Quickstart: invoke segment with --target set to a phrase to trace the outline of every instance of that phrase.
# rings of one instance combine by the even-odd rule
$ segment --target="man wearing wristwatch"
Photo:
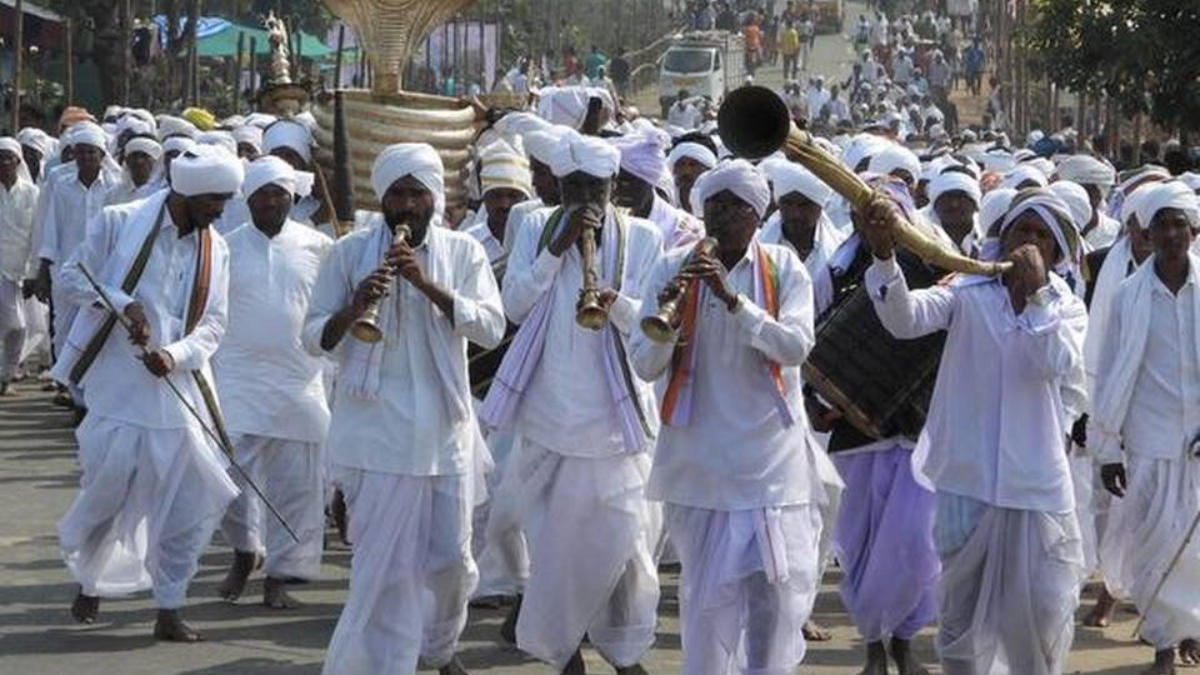
[[[948,334],[921,445],[913,462],[936,488],[935,540],[942,563],[938,648],[944,672],[988,672],[1002,662],[1013,672],[1037,675],[1060,674],[1072,641],[1074,614],[1085,567],[1069,469],[1062,441],[1083,397],[1083,343],[1087,325],[1086,308],[1057,273],[1075,260],[1080,246],[1065,203],[1044,188],[1023,191],[1010,206],[1000,229],[1001,256],[1013,265],[1001,278],[959,277],[947,284],[910,292],[895,261],[892,225],[899,216],[887,203],[872,204],[865,219],[865,232],[876,259],[864,278],[882,323],[896,338],[911,339],[942,329]]]

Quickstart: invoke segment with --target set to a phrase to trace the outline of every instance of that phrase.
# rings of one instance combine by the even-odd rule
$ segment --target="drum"
[[[815,345],[803,367],[804,380],[827,402],[836,408],[853,427],[870,438],[883,439],[899,435],[915,438],[921,431],[932,395],[945,337],[944,330],[912,341],[894,338],[880,322],[866,287],[860,282],[849,287],[817,321]],[[911,289],[931,286],[942,275],[912,256],[899,255],[898,259]]]
[[[473,343],[468,344],[468,368],[469,382],[472,394],[475,398],[482,400],[486,397],[491,383],[518,328],[516,324],[508,323],[504,337],[500,344],[492,349],[485,349]]]

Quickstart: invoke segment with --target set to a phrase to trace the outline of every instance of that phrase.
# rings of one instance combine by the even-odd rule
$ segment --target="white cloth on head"
[[[896,170],[902,170],[907,172],[913,185],[920,178],[921,172],[920,160],[912,151],[898,144],[889,144],[872,156],[867,169],[872,172],[891,176]]]
[[[847,167],[853,172],[863,160],[871,157],[892,145],[889,141],[872,134],[859,134],[853,138],[846,148],[842,158]],[[919,177],[915,173],[914,178]]]
[[[263,138],[263,132],[261,128],[247,124],[233,129],[232,136],[238,144],[245,143],[251,145],[258,152],[262,152]]]
[[[777,204],[783,196],[793,192],[798,193],[824,209],[833,193],[832,189],[808,170],[799,164],[787,161],[765,163],[760,166],[770,179],[773,191],[774,199]]]
[[[434,202],[434,217],[440,221],[444,214],[445,202],[443,175],[444,169],[441,157],[433,147],[425,143],[399,143],[387,147],[376,157],[371,174],[371,183],[377,198],[381,201],[388,190],[396,181],[406,176],[411,176],[432,193]]]
[[[701,175],[696,181],[692,190],[692,202],[702,213],[706,200],[722,191],[730,191],[753,208],[760,218],[764,216],[771,199],[771,193],[765,174],[758,168],[742,158],[724,162]]]
[[[245,124],[249,126],[253,126],[264,129],[279,119],[276,116],[259,112],[253,112],[245,118]]]
[[[617,149],[603,139],[582,135],[576,132],[567,132],[560,141],[550,164],[551,169],[555,176],[562,178],[572,173],[581,171],[595,177],[603,179],[614,177],[619,172],[621,155]]]
[[[957,170],[948,170],[934,176],[926,189],[930,204],[935,203],[940,196],[948,192],[957,191],[965,193],[979,208],[982,197],[979,181],[969,175]]]
[[[673,178],[668,168],[665,153],[666,144],[662,136],[657,131],[640,133],[632,136],[615,137],[608,140],[620,151],[620,169],[633,175],[652,186],[667,190],[668,194],[674,194]]]
[[[1115,182],[1116,172],[1110,165],[1094,157],[1086,155],[1072,155],[1063,160],[1057,167],[1057,172],[1060,178],[1082,184],[1088,184],[1104,186],[1112,186]]]
[[[158,135],[159,139],[164,141],[171,137],[179,135],[191,138],[195,136],[199,131],[194,124],[187,120],[179,117],[171,116],[162,116],[158,122]]]
[[[1188,171],[1190,172],[1185,172],[1176,177],[1177,179],[1182,182],[1194,191],[1200,190],[1200,173]]]
[[[32,178],[28,167],[25,162],[23,151],[20,142],[14,137],[0,137],[0,151],[7,151],[13,154],[17,162],[17,181],[32,184]],[[0,189],[4,189],[1,184]]]
[[[551,123],[562,125],[578,130],[583,124],[586,118],[589,101],[592,96],[589,89],[582,87],[548,87],[541,90],[537,107],[537,111],[540,116]]]
[[[237,142],[229,132],[216,130],[202,132],[196,135],[195,139],[198,144],[218,147],[226,151],[233,156],[237,157]]]
[[[686,141],[675,146],[671,151],[667,158],[668,165],[672,168],[683,158],[689,158],[710,169],[717,165],[718,161],[716,155],[710,149],[699,143],[690,141]]]
[[[72,125],[70,130],[71,144],[76,145],[80,144],[89,145],[99,148],[103,151],[107,153],[108,136],[100,126],[92,122],[86,121],[82,121]]]
[[[277,148],[284,147],[289,148],[301,156],[305,162],[311,162],[313,140],[312,135],[308,127],[301,123],[290,119],[280,119],[271,124],[263,130],[262,145],[262,151],[268,153]]]
[[[562,126],[547,126],[546,128],[526,133],[521,137],[526,151],[531,158],[549,166],[552,162],[564,137],[570,130]]]
[[[26,127],[21,129],[17,135],[18,141],[23,145],[33,148],[43,155],[44,160],[50,155],[55,143],[55,139],[40,129],[33,127]]]
[[[1048,183],[1046,175],[1037,168],[1026,164],[1020,164],[1015,167],[1006,173],[1002,181],[997,187],[1002,188],[1011,188],[1016,189],[1023,183],[1033,181],[1038,187],[1045,187]]]
[[[163,153],[163,148],[158,142],[151,138],[147,137],[136,137],[129,140],[124,147],[124,153],[127,158],[129,154],[141,152],[149,156],[156,161],[161,160]]]
[[[1059,180],[1049,185],[1048,189],[1060,198],[1067,205],[1074,227],[1080,232],[1089,225],[1094,213],[1087,191],[1080,185],[1069,180]]]
[[[1193,190],[1180,181],[1171,180],[1147,187],[1135,207],[1140,228],[1144,230],[1149,229],[1154,216],[1161,210],[1170,208],[1182,211],[1188,220],[1192,229],[1200,228],[1200,205]]]
[[[1009,227],[1013,224],[1024,214],[1030,211],[1035,212],[1050,230],[1058,247],[1062,264],[1074,263],[1073,257],[1078,255],[1079,251],[1069,245],[1071,241],[1078,241],[1078,237],[1069,238],[1069,233],[1063,229],[1064,224],[1070,224],[1072,220],[1070,209],[1064,201],[1055,194],[1047,190],[1040,190],[1038,194],[1027,196],[1011,204],[1009,209],[1002,222],[999,233],[1001,240]]]
[[[492,189],[503,188],[521,191],[527,198],[533,196],[532,178],[528,163],[519,140],[514,139],[511,143],[504,140],[497,140],[481,149],[479,159],[480,165],[479,176],[481,196],[486,195]]]
[[[246,165],[245,177],[242,186],[242,194],[248,199],[258,190],[266,185],[276,185],[288,191],[294,196],[306,196],[310,193],[314,177],[311,173],[296,170],[284,160],[274,156],[263,156]]]
[[[172,191],[185,196],[192,196],[206,194],[234,194],[240,189],[244,176],[244,170],[242,162],[219,147],[199,145],[193,149],[180,155],[172,161],[170,166]]]
[[[197,144],[192,138],[185,136],[174,136],[163,140],[163,147],[164,153],[168,153],[172,152],[181,153],[190,151],[196,148]]]

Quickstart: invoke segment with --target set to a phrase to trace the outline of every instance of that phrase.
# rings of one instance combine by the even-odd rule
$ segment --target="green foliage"
[[[1102,91],[1115,98],[1126,115],[1147,112],[1155,122],[1169,128],[1200,129],[1200,22],[1200,2],[1192,0],[1039,0],[1030,8],[1034,11],[1031,23],[1018,39],[1029,55],[1029,63],[1035,73],[1045,75],[1058,84],[1076,90],[1094,93]]]

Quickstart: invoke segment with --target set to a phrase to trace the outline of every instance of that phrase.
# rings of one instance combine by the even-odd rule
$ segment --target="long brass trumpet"
[[[596,266],[596,246],[595,229],[586,226],[580,236],[583,271],[583,279],[579,297],[576,307],[576,323],[581,327],[593,330],[598,330],[606,324],[608,319],[608,312],[599,300],[600,293],[598,281],[599,275]]]
[[[718,113],[718,128],[722,141],[736,155],[750,159],[765,157],[781,149],[790,160],[801,164],[848,201],[855,210],[861,212],[872,203],[886,198],[873,190],[860,178],[813,142],[811,136],[792,123],[787,106],[779,96],[769,89],[756,86],[745,86],[735,90],[726,97]],[[951,250],[930,238],[903,218],[896,218],[892,228],[896,243],[934,266],[948,271],[985,276],[998,276],[1011,267],[1011,263],[974,260]]]
[[[377,343],[383,339],[383,333],[378,324],[380,307],[383,298],[376,298],[368,306],[362,315],[352,325],[350,330],[354,337],[364,342],[371,343]],[[410,228],[403,223],[395,227],[392,245],[406,242],[411,233]],[[394,279],[397,272],[396,268],[389,268]]]
[[[654,342],[665,344],[672,342],[675,336],[675,326],[680,322],[680,316],[689,293],[697,292],[696,279],[684,280],[685,284],[684,289],[672,298],[660,304],[656,313],[643,318],[640,323],[641,331]],[[716,250],[717,239],[708,237],[697,243],[685,261],[683,266],[700,257],[713,254]],[[673,280],[672,284],[679,283]]]

